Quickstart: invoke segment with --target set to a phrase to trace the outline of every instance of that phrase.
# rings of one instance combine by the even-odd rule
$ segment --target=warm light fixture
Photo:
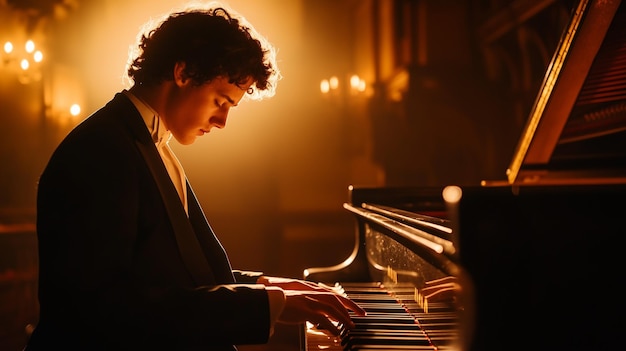
[[[330,83],[328,79],[325,79],[321,81],[320,86],[320,90],[323,94],[327,94],[330,90]]]
[[[35,49],[35,45],[33,41],[31,40],[27,40],[25,44],[25,49],[28,54],[33,53],[34,49]]]
[[[329,80],[330,88],[333,90],[337,89],[339,86],[339,80],[336,76],[332,76]]]
[[[327,79],[323,79],[320,83],[320,90],[322,94],[326,95],[331,94],[340,94],[340,81],[337,76],[333,76]],[[367,86],[365,81],[357,75],[355,74],[349,77],[349,91],[349,93],[353,95],[363,93],[366,91]]]
[[[442,196],[445,202],[449,204],[455,204],[459,202],[461,200],[462,196],[462,189],[458,186],[447,186],[443,189],[442,194]]]
[[[80,105],[76,104],[72,104],[70,107],[70,114],[75,117],[79,115],[81,110]]]
[[[10,42],[6,42],[4,45],[4,50],[5,54],[9,54],[12,53],[13,49],[13,44]]]
[[[42,101],[45,117],[54,120],[59,123],[73,123],[82,112],[81,105],[75,102],[81,99],[80,93],[81,89],[74,84],[70,84],[71,81],[67,72],[57,73],[59,65],[54,65],[44,70],[44,53],[33,40],[29,39],[20,44],[17,40],[5,41],[0,52],[0,75],[15,78],[20,84],[31,84],[37,82],[41,83],[43,92]],[[64,77],[59,80],[59,76]]]
[[[352,91],[363,92],[365,91],[366,85],[365,81],[357,75],[352,75],[350,79],[350,83],[351,89]]]
[[[11,41],[6,41],[3,46],[3,51],[1,52],[2,60],[0,68],[5,73],[14,74],[17,76],[19,83],[26,84],[40,80],[42,75],[40,64],[43,60],[43,52],[37,49],[35,42],[29,38],[24,44],[21,49]]]
[[[38,50],[34,52],[33,57],[34,61],[37,62],[41,62],[43,59],[43,53],[40,51]]]

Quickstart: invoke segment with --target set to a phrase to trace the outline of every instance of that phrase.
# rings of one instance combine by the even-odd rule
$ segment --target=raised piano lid
[[[506,172],[508,183],[515,184],[622,183],[626,181],[626,5],[618,0],[581,0],[574,9],[570,22],[563,34],[552,59],[513,158]]]

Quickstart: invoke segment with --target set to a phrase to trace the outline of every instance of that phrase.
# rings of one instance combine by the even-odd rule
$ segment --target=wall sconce
[[[345,92],[351,95],[356,95],[364,93],[366,91],[367,85],[364,80],[355,74],[348,79],[349,87],[346,89],[342,87],[339,79],[337,76],[333,76],[327,79],[323,79],[320,83],[320,90],[323,95],[329,95],[333,96],[338,95],[342,95],[341,89],[348,90]]]
[[[2,69],[17,75],[18,81],[23,84],[28,84],[32,82],[41,80],[42,74],[41,64],[43,60],[43,55],[42,51],[37,49],[35,44],[32,40],[28,40],[21,46],[15,46],[13,42],[9,41],[4,43],[2,53]]]
[[[83,101],[82,94],[82,88],[77,78],[78,74],[72,70],[49,62],[44,66],[44,56],[42,50],[38,49],[34,41],[29,39],[21,45],[16,45],[14,41],[6,41],[2,46],[0,66],[0,73],[6,76],[15,76],[21,84],[28,84],[40,82],[43,94],[42,99],[44,117],[53,120],[59,124],[74,123],[81,113],[81,108],[77,101]]]
[[[357,75],[352,75],[350,78],[350,88],[351,92],[356,93],[361,93],[365,92],[366,86],[366,84],[364,80]]]
[[[70,125],[75,124],[82,115],[85,97],[84,87],[82,83],[80,72],[77,68],[59,63],[50,62],[43,84],[43,103],[45,110],[45,117],[59,125]]]

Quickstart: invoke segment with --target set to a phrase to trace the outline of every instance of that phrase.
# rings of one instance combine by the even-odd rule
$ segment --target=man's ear
[[[185,70],[186,66],[185,62],[181,61],[175,63],[174,70],[174,80],[177,86],[182,86],[186,84],[190,81],[190,78],[186,76]]]

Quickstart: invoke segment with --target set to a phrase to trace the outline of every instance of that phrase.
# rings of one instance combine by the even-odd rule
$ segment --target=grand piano
[[[483,182],[474,186],[350,188],[344,208],[355,217],[355,248],[345,261],[331,267],[315,267],[304,270],[305,279],[335,286],[368,310],[368,317],[356,318],[357,328],[333,339],[310,325],[303,331],[302,348],[308,350],[605,350],[626,349],[624,294],[622,281],[625,277],[622,240],[626,233],[626,5],[618,0],[582,0],[578,4],[554,54],[504,180]]]

